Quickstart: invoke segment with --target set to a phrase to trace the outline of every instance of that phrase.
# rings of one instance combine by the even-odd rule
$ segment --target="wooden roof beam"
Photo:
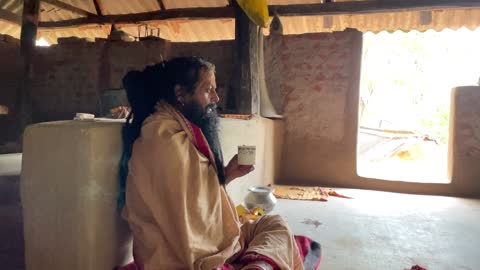
[[[23,0],[22,23],[20,41],[20,55],[19,59],[21,75],[17,87],[14,115],[16,119],[14,127],[18,139],[20,138],[25,128],[32,123],[33,118],[32,111],[33,60],[37,35],[37,27],[39,19],[40,0]]]
[[[93,0],[93,3],[95,7],[96,12],[98,16],[102,16],[105,15],[105,9],[102,2],[100,1],[102,0]]]
[[[22,19],[21,16],[6,10],[0,9],[0,21],[2,21],[20,26],[21,26]]]
[[[47,3],[54,6],[64,10],[66,10],[79,15],[87,17],[97,16],[97,14],[90,13],[90,12],[74,6],[58,0],[41,0],[42,2]]]
[[[157,0],[158,3],[160,7],[160,10],[166,10],[166,7],[163,1],[164,0]]]
[[[235,14],[234,9],[229,7],[215,7],[213,8],[199,8],[171,9],[160,11],[133,14],[111,15],[90,17],[54,22],[40,22],[39,27],[44,29],[49,28],[53,29],[58,28],[78,27],[83,25],[96,24],[134,24],[152,21],[180,19],[193,19],[191,20],[202,19],[234,18]]]

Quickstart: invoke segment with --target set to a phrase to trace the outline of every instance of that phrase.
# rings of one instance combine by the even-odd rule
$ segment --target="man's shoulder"
[[[168,114],[159,113],[155,113],[147,118],[144,122],[142,129],[142,137],[160,137],[167,138],[180,133],[185,133],[179,121],[172,116]]]

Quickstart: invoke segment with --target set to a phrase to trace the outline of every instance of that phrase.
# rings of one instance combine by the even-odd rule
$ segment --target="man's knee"
[[[276,222],[281,223],[285,223],[284,219],[279,215],[267,215],[262,218],[268,220],[271,222],[278,223]]]
[[[263,217],[262,217],[261,221],[267,226],[270,228],[282,229],[286,229],[289,230],[289,226],[288,225],[282,217],[278,215],[267,215]]]

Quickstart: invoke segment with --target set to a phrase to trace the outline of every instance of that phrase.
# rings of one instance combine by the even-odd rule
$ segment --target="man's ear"
[[[185,88],[180,85],[176,84],[178,85],[175,85],[175,97],[178,102],[184,104],[186,100],[186,92]]]

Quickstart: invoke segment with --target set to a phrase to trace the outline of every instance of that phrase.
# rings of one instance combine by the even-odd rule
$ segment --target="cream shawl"
[[[225,190],[219,183],[214,162],[210,162],[212,156],[206,157],[196,149],[194,137],[187,120],[172,107],[166,103],[159,103],[156,113],[145,120],[139,137],[134,144],[132,156],[129,165],[126,192],[126,204],[123,214],[130,224],[134,239],[134,255],[137,264],[145,270],[182,269],[203,269],[210,270],[221,265],[242,249],[240,238],[241,231],[233,202],[229,198]]]

